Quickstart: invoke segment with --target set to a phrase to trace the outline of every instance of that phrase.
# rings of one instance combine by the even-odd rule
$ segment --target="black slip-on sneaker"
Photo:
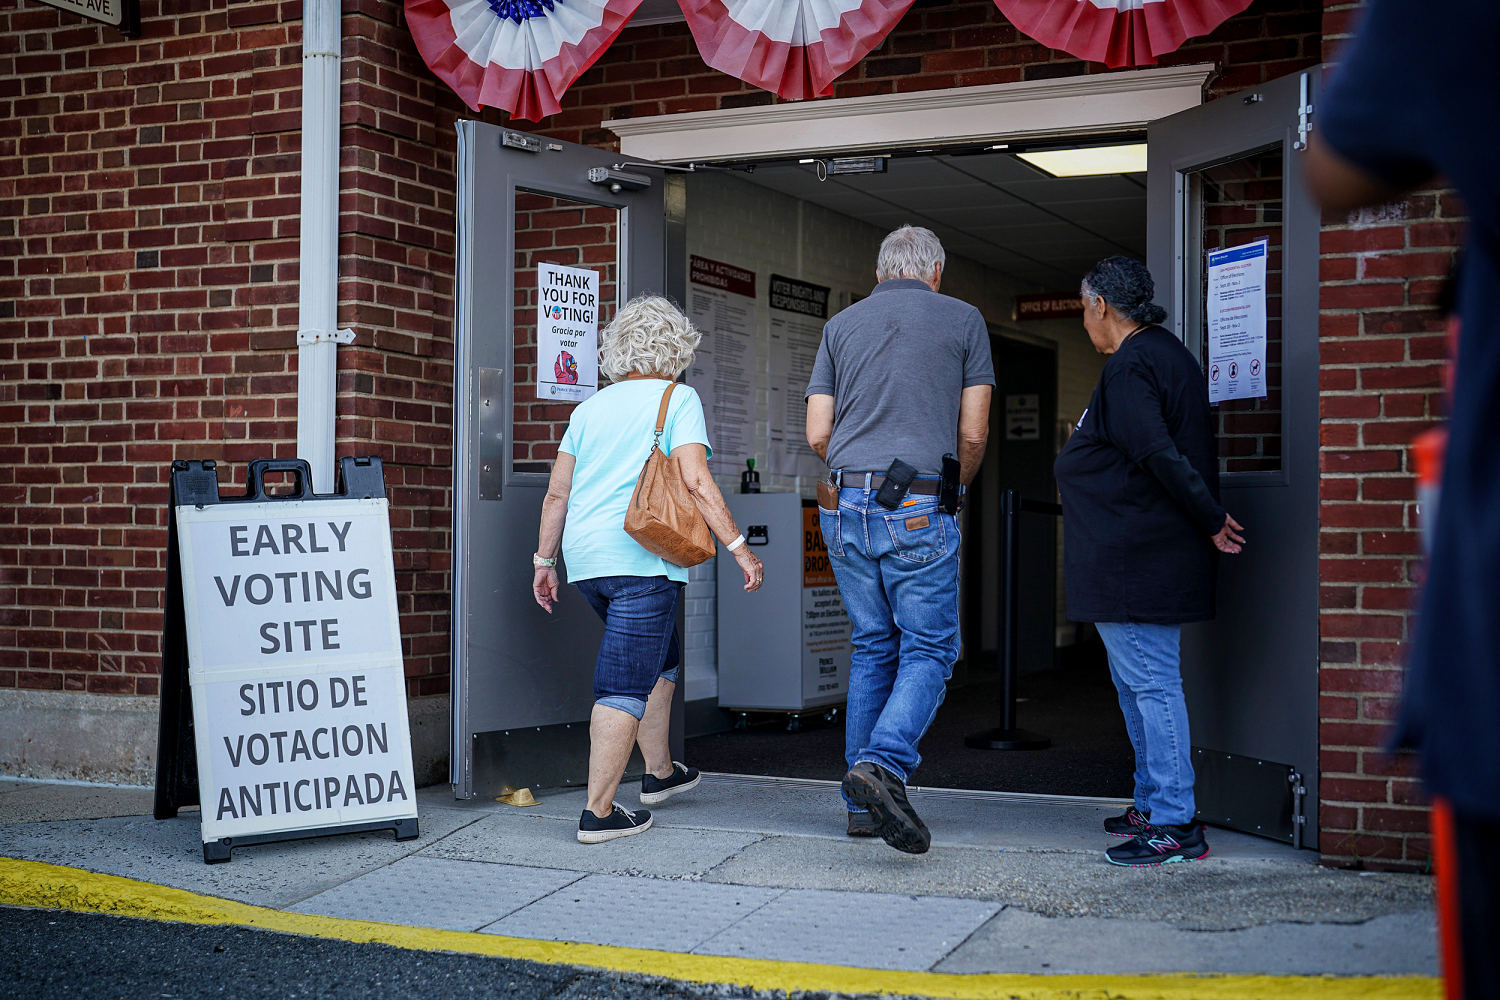
[[[698,786],[701,776],[698,770],[673,761],[673,774],[664,779],[656,777],[648,771],[643,775],[639,801],[648,805],[655,805],[677,794],[688,791]]]
[[[581,814],[577,838],[580,843],[595,844],[638,834],[650,828],[652,824],[651,813],[647,810],[628,811],[615,802],[608,817],[601,818],[585,807]]]
[[[875,837],[879,835],[879,823],[869,811],[849,812],[846,831],[848,836],[855,837]]]
[[[1133,837],[1149,825],[1149,813],[1144,813],[1132,804],[1122,815],[1109,817],[1103,821],[1104,831],[1111,836],[1128,839]]]
[[[1111,864],[1133,867],[1145,867],[1200,860],[1209,856],[1209,848],[1201,824],[1191,823],[1180,825],[1149,825],[1131,839],[1106,851],[1106,858]]]
[[[924,854],[930,847],[931,833],[909,804],[903,782],[884,768],[871,762],[861,761],[847,772],[842,783],[842,791],[849,800],[869,812],[877,824],[877,834],[890,846],[905,853]]]

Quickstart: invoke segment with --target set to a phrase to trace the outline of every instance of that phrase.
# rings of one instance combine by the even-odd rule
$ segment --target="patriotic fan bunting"
[[[790,100],[831,94],[833,81],[880,44],[914,0],[678,0],[704,61],[715,69]]]
[[[999,9],[1020,31],[1049,47],[1113,68],[1155,65],[1157,58],[1178,48],[1186,39],[1209,33],[1228,18],[1246,9],[1252,0],[994,0]]]
[[[568,87],[587,70],[621,31],[642,0],[404,0],[407,20],[419,51],[429,68],[475,110],[485,106],[504,108],[515,117],[535,122],[560,110],[560,99]]]

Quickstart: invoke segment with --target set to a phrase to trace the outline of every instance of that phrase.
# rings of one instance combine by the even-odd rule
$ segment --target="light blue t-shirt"
[[[639,475],[651,449],[657,413],[668,382],[659,378],[624,380],[604,388],[575,408],[558,450],[573,455],[576,461],[563,535],[562,548],[569,582],[605,576],[662,576],[686,584],[689,571],[649,552],[624,533],[624,519]],[[680,445],[697,443],[709,446],[702,404],[694,389],[678,384],[670,401],[660,446],[667,454]]]

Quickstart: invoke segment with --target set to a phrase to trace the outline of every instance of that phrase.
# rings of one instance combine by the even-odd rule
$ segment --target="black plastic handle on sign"
[[[314,500],[316,496],[313,491],[310,468],[307,462],[301,459],[273,459],[269,460],[256,460],[251,462],[247,479],[246,499],[258,502],[290,500]],[[285,493],[270,493],[266,490],[264,479],[267,473],[290,472],[295,477],[293,490]]]
[[[763,546],[769,544],[768,530],[768,526],[764,525],[748,525],[745,532],[747,544],[751,546]]]

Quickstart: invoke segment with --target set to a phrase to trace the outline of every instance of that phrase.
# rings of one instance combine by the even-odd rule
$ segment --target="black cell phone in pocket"
[[[960,494],[960,481],[961,467],[959,461],[950,453],[943,455],[939,499],[939,505],[942,510],[950,514],[956,514],[959,506]]]
[[[899,507],[918,471],[915,467],[899,459],[894,459],[886,473],[884,479],[875,496],[876,502],[887,509],[895,509]]]

